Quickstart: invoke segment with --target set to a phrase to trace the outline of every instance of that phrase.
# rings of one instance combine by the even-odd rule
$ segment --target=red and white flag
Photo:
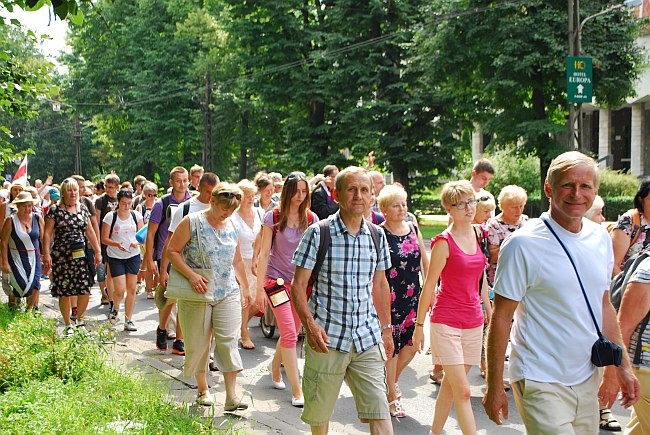
[[[12,180],[12,184],[18,184],[24,186],[28,185],[27,184],[27,156],[25,156],[19,167]]]

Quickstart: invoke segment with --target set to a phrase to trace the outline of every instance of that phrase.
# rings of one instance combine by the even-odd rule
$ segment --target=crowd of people
[[[168,190],[137,175],[131,183],[112,173],[95,184],[76,174],[55,185],[50,178],[33,186],[6,185],[0,194],[3,288],[14,306],[24,297],[27,309],[37,311],[42,278],[50,278],[50,294],[57,298],[66,336],[87,332],[85,317],[92,285],[97,281],[110,326],[135,331],[136,294],[145,293],[158,307],[158,326],[152,341],[161,353],[172,339],[172,353],[184,358],[183,375],[197,380],[197,404],[209,406],[215,403],[206,379],[209,369],[223,372],[226,389],[225,411],[232,412],[248,408],[236,386],[237,374],[244,369],[240,352],[256,348],[247,327],[253,316],[271,311],[281,334],[270,367],[270,386],[284,391],[283,368],[291,389],[290,405],[303,408],[301,417],[315,433],[326,433],[344,378],[354,397],[359,419],[369,424],[371,433],[392,434],[392,418],[406,417],[399,380],[417,352],[424,351],[424,321],[429,317],[433,382],[440,384],[429,434],[441,433],[453,406],[462,433],[477,433],[467,372],[476,365],[488,382],[483,402],[488,417],[500,425],[508,415],[507,390],[513,389],[516,406],[529,433],[596,433],[598,429],[622,431],[609,409],[619,393],[624,407],[634,406],[626,433],[650,433],[650,333],[645,331],[650,309],[650,258],[635,270],[617,313],[609,299],[609,283],[630,258],[650,248],[650,180],[642,180],[632,208],[607,231],[602,224],[604,203],[598,195],[598,168],[593,159],[574,151],[557,156],[548,171],[544,190],[551,208],[536,220],[524,215],[528,193],[518,185],[505,186],[496,198],[486,189],[496,171],[486,158],[475,163],[470,179],[445,183],[440,200],[449,218],[449,226],[431,241],[430,257],[416,219],[408,210],[408,192],[398,183],[386,185],[384,176],[371,168],[324,166],[322,173],[310,178],[298,171],[287,174],[259,172],[254,179],[228,183],[197,165],[188,170],[180,165],[170,170]],[[589,356],[600,333],[625,349],[621,363],[597,370]],[[305,334],[305,363],[301,380],[297,348],[300,334]],[[503,381],[503,368],[510,339],[510,384]]]

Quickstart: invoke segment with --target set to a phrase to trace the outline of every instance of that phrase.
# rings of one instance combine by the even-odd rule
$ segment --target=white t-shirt
[[[238,231],[241,254],[243,259],[253,259],[253,243],[261,228],[262,223],[259,215],[255,209],[253,210],[254,222],[252,229],[242,218],[236,210],[231,217],[231,220],[237,229]]]
[[[169,233],[173,233],[177,227],[184,216],[183,215],[182,210],[184,206],[184,203],[182,203],[177,206],[173,212],[169,227]],[[204,211],[210,207],[210,203],[206,204],[199,201],[198,197],[194,197],[189,200],[189,210],[188,214]]]
[[[515,312],[511,335],[510,378],[511,382],[523,379],[573,386],[584,382],[593,374],[595,367],[590,360],[592,346],[598,337],[574,270],[562,247],[540,219],[534,219],[511,235],[501,246],[493,292],[509,299],[520,302]],[[602,330],[602,300],[604,292],[608,291],[613,265],[613,255],[611,239],[603,227],[587,219],[582,219],[582,229],[578,234],[567,231],[549,217],[549,213],[544,213],[574,259],[597,321]]]
[[[123,259],[128,259],[140,254],[140,248],[136,246],[128,248],[130,244],[137,241],[135,237],[137,230],[137,225],[136,223],[143,219],[141,214],[137,211],[133,211],[136,219],[135,223],[130,212],[127,220],[123,220],[118,216],[115,223],[112,234],[110,237],[111,240],[120,242],[128,251],[123,251],[115,246],[107,246],[107,255],[112,258]],[[105,224],[110,228],[115,212],[108,212],[105,216],[103,222]]]

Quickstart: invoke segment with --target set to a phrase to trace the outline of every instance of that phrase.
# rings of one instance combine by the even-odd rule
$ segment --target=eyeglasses
[[[306,177],[305,173],[301,172],[291,172],[287,177],[287,181],[290,180],[292,180],[298,178],[306,178]]]
[[[474,206],[478,203],[477,202],[475,199],[471,199],[467,201],[463,201],[455,204],[451,204],[451,206],[457,207],[459,210],[463,210],[468,206]]]
[[[241,194],[232,192],[219,192],[218,195],[221,196],[226,197],[224,198],[231,199],[236,198],[237,200],[241,200]]]
[[[482,202],[487,201],[491,198],[488,196],[484,196],[479,198],[478,197],[477,202]]]

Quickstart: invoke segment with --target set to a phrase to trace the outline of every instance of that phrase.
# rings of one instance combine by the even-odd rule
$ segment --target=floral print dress
[[[390,252],[392,267],[385,271],[389,283],[391,295],[391,322],[393,326],[394,356],[398,354],[403,347],[412,345],[412,338],[415,327],[415,322],[421,288],[420,280],[421,260],[421,254],[418,242],[417,233],[413,226],[409,224],[411,228],[409,233],[402,236],[394,235],[386,227],[382,226],[386,234]]]
[[[512,233],[522,227],[528,220],[528,216],[522,213],[519,223],[514,225],[506,223],[498,217],[491,218],[486,222],[485,227],[487,234],[488,244],[500,246]],[[496,264],[489,264],[487,270],[488,274],[487,278],[490,286],[494,283],[496,268]]]
[[[640,213],[640,223],[639,234],[635,242],[629,246],[629,248],[626,253],[620,266],[622,267],[629,258],[647,248],[650,244],[650,226],[646,220],[642,213]],[[633,225],[632,210],[630,210],[621,215],[614,227],[614,229],[620,229],[629,237],[631,237],[633,229]]]
[[[50,291],[53,297],[77,296],[90,294],[91,280],[88,265],[88,257],[73,258],[72,247],[80,244],[85,247],[85,236],[86,228],[89,222],[90,215],[85,205],[80,204],[78,212],[70,212],[59,206],[55,205],[49,208],[46,218],[54,220],[54,241],[51,251],[52,267]]]

